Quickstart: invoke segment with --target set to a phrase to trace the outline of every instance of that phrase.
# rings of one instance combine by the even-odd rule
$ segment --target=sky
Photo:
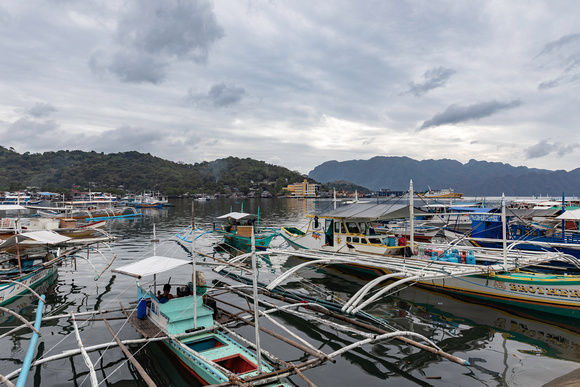
[[[453,159],[465,163],[471,159],[553,170],[572,170],[580,166],[580,3],[572,0],[504,1],[310,0],[306,1],[106,0],[3,0],[0,5],[0,145],[23,154],[62,150],[78,150],[110,153],[137,151],[176,162],[194,163],[232,156],[260,160],[304,173],[327,161],[366,160],[376,156],[405,156],[416,160]]]

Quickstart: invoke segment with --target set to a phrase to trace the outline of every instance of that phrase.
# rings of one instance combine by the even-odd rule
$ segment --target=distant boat
[[[263,250],[267,249],[270,243],[278,234],[277,232],[260,230],[257,215],[240,212],[230,212],[217,218],[220,222],[219,226],[215,227],[213,231],[224,236],[224,244],[244,252],[250,252],[252,244],[252,230],[254,230],[254,245],[257,250]]]
[[[422,198],[429,199],[460,199],[463,197],[463,193],[459,193],[455,192],[452,188],[437,190],[432,190],[430,187],[426,192],[416,194]]]

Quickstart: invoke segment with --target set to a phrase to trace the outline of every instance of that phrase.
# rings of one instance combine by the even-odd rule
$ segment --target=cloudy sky
[[[540,168],[572,170],[580,166],[580,3],[573,1],[433,1],[241,0],[233,1],[179,0],[91,1],[57,0],[35,1],[7,0],[0,2],[0,145],[24,154],[67,149],[111,153],[135,150],[178,162],[192,163],[232,156],[254,158],[306,173],[327,160],[368,159],[375,156],[407,156],[417,160],[450,158],[465,162],[474,159]]]

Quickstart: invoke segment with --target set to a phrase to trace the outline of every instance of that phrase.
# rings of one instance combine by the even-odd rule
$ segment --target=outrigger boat
[[[276,231],[270,231],[260,230],[258,223],[259,219],[257,215],[241,212],[231,212],[218,217],[219,225],[214,226],[214,232],[223,236],[224,242],[227,246],[243,252],[249,252],[253,244],[257,250],[264,250],[268,248],[271,242],[278,234]]]
[[[274,368],[261,360],[253,353],[221,332],[214,321],[214,309],[204,303],[203,295],[199,293],[193,294],[193,283],[179,290],[178,297],[161,302],[152,289],[141,286],[137,279],[139,305],[137,315],[129,320],[134,327],[145,336],[158,336],[160,332],[169,338],[164,343],[174,357],[204,385],[224,383],[237,380],[241,382],[245,378],[255,378],[261,372],[272,375]],[[139,278],[149,276],[192,264],[188,261],[160,256],[154,256],[113,270],[111,271]],[[270,386],[291,386],[275,377],[272,382],[263,385]],[[155,332],[153,335],[146,332]]]
[[[387,292],[394,291],[398,286],[409,283],[436,291],[467,296],[494,303],[522,307],[538,311],[574,317],[580,316],[580,275],[562,275],[525,271],[526,267],[539,265],[543,263],[559,261],[578,267],[578,262],[574,257],[558,252],[525,252],[508,246],[504,227],[503,249],[477,248],[446,244],[433,244],[415,243],[411,233],[410,246],[413,255],[409,257],[391,257],[385,254],[369,254],[366,248],[352,245],[345,248],[341,254],[336,248],[331,252],[320,253],[322,249],[315,249],[311,252],[292,253],[297,256],[311,259],[320,264],[334,264],[351,266],[356,270],[363,268],[374,271],[378,278],[373,280],[354,297],[343,311],[350,312],[359,310]],[[395,282],[383,288],[368,300],[363,302],[364,296],[374,287],[387,280],[395,280]],[[411,199],[410,208],[411,231],[413,229],[414,209]],[[337,240],[341,235],[333,235],[335,245],[340,244]],[[501,212],[505,224],[505,201]],[[300,270],[299,266],[292,270]],[[291,243],[295,248],[297,243]]]
[[[374,226],[375,222],[404,218],[408,218],[410,213],[427,215],[429,214],[415,207],[412,212],[408,204],[388,204],[352,203],[315,215],[306,215],[309,220],[307,225],[303,230],[296,227],[281,227],[281,236],[293,247],[298,250],[302,249],[329,252],[357,252],[376,255],[403,255],[403,248],[397,245],[396,237],[392,233],[382,232],[380,228]]]

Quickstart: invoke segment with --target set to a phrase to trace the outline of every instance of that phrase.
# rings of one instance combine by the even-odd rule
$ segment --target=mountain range
[[[447,159],[418,161],[407,157],[393,157],[377,156],[368,160],[328,161],[314,168],[308,175],[311,179],[324,183],[341,180],[350,182],[373,190],[388,189],[395,191],[408,190],[412,178],[415,191],[423,191],[429,188],[434,189],[450,188],[467,196],[500,196],[504,194],[508,196],[559,196],[563,194],[571,196],[580,194],[580,167],[569,172],[562,170],[548,170],[524,167],[515,167],[505,163],[471,160],[464,164],[458,161]]]

